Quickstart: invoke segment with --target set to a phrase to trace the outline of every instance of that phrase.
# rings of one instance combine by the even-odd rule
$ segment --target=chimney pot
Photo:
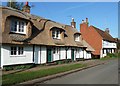
[[[88,23],[88,18],[86,18],[86,23]]]
[[[29,5],[28,0],[25,4],[25,7],[24,5],[22,10],[25,12],[30,13],[30,9],[31,7]]]
[[[107,29],[106,27],[105,32],[109,33],[110,32],[108,27]]]
[[[26,6],[28,6],[28,0],[26,3]]]
[[[74,18],[72,18],[72,22],[74,22]]]
[[[75,23],[74,18],[72,18],[71,26],[74,28],[76,28],[76,21]]]
[[[84,20],[82,20],[82,23],[84,23]]]

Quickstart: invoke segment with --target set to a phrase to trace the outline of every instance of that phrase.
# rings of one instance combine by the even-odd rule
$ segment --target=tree
[[[7,5],[9,7],[11,7],[15,9],[22,10],[23,6],[23,2],[16,2],[16,0],[8,0]]]

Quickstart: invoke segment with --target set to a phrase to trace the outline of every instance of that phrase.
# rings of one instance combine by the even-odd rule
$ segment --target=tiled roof
[[[115,40],[110,34],[106,32],[101,30],[98,28],[94,26],[91,27],[95,28],[96,31],[100,34],[103,39],[103,40],[112,41],[110,42],[115,42]]]

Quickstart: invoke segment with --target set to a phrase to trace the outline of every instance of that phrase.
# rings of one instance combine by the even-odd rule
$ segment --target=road
[[[46,81],[42,83],[36,83],[39,84],[118,84],[118,60],[116,59],[117,60],[112,60],[106,63],[105,64],[90,68],[77,72],[67,75],[57,78]]]

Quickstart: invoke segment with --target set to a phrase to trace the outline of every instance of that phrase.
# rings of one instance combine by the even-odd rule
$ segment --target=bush
[[[30,64],[28,65],[21,65],[11,66],[7,66],[3,67],[3,70],[7,71],[14,70],[24,69],[28,69],[36,66],[33,64],[32,65]]]
[[[3,70],[7,71],[15,69],[12,67],[4,67]]]
[[[108,53],[107,56],[109,56],[111,58],[117,57],[117,53]]]

